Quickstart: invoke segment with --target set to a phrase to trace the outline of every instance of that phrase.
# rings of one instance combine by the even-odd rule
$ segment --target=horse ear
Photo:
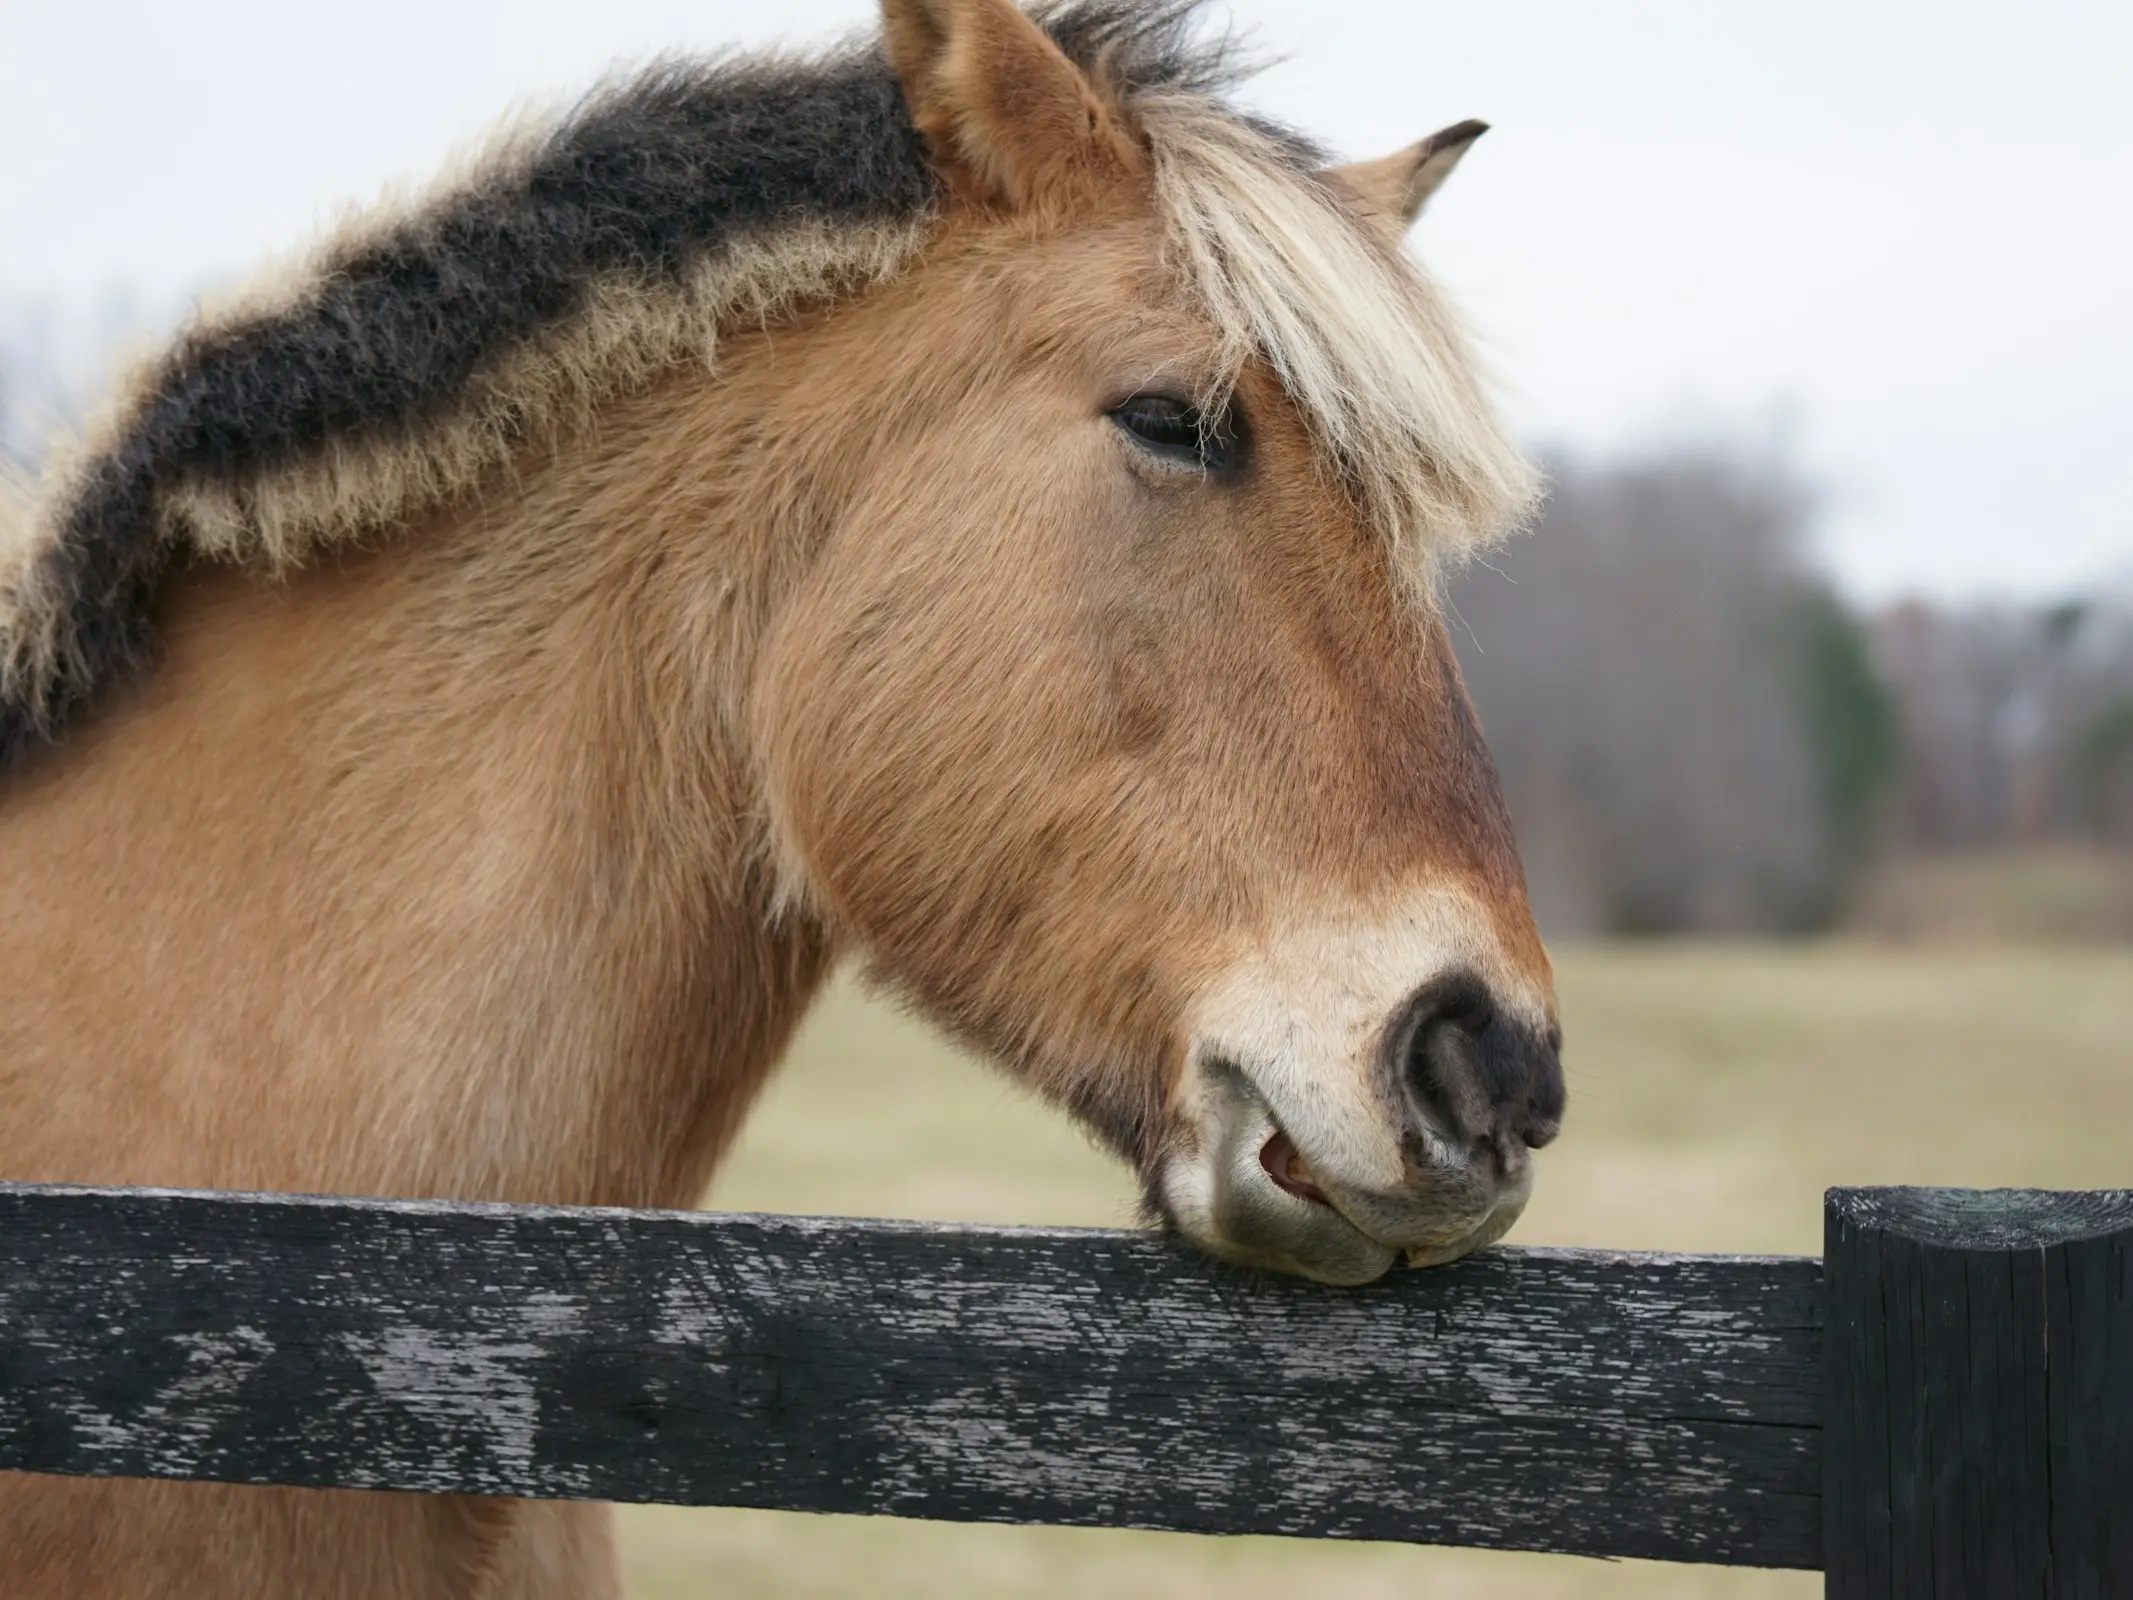
[[[915,122],[929,143],[936,164],[955,190],[976,201],[1017,210],[1068,203],[1130,161],[1130,148],[1104,99],[1044,31],[1009,0],[882,0],[888,52]]]
[[[1468,120],[1447,128],[1384,158],[1332,168],[1331,175],[1339,179],[1385,220],[1390,231],[1398,235],[1414,222],[1426,203],[1474,143],[1489,127],[1484,121]]]

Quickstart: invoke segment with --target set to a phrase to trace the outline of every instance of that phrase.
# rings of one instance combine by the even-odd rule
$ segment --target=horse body
[[[209,569],[172,585],[157,675],[81,727],[66,755],[16,786],[0,835],[0,873],[12,900],[0,947],[14,989],[0,1015],[0,1116],[9,1178],[669,1207],[694,1203],[825,968],[832,947],[817,919],[774,913],[770,878],[747,852],[749,798],[713,716],[689,729],[690,765],[647,785],[662,720],[702,709],[698,692],[664,700],[634,583],[560,562],[550,603],[533,602],[513,572],[549,515],[610,466],[593,460],[537,476],[517,505],[272,586]],[[605,1511],[591,1506],[20,1477],[0,1483],[0,1569],[9,1595],[202,1594],[311,1596],[598,1596],[617,1587]],[[518,597],[486,639],[447,593],[502,581]],[[626,747],[606,735],[622,725],[646,734]],[[558,537],[587,530],[559,513]]]
[[[1418,414],[1481,403],[1378,230],[1407,219],[1473,134],[1325,180],[1155,67],[1136,96],[1131,57],[1183,17],[1091,8],[1050,23],[1075,60],[1001,0],[890,0],[884,11],[908,116],[942,184],[930,209],[726,242],[675,292],[604,280],[463,379],[462,405],[357,428],[346,395],[254,419],[248,447],[176,410],[304,323],[306,301],[366,282],[360,253],[298,298],[196,336],[54,507],[0,614],[0,743],[21,748],[0,792],[0,1177],[639,1206],[693,1204],[830,964],[846,954],[1069,1110],[1142,1171],[1152,1210],[1218,1256],[1344,1282],[1479,1247],[1511,1225],[1562,1106],[1547,975],[1494,780],[1419,564],[1515,512],[1520,479],[1483,418]],[[423,1497],[21,1478],[0,1482],[0,1587],[10,1594],[599,1595],[618,1585],[599,1509]],[[1312,326],[1306,279],[1253,282],[1323,261],[1378,327]],[[123,657],[154,629],[156,670],[107,689],[100,650]],[[406,226],[432,242],[466,218],[448,209]],[[713,108],[755,104],[746,74]],[[863,72],[841,105],[884,92]],[[715,376],[690,343],[716,334]]]

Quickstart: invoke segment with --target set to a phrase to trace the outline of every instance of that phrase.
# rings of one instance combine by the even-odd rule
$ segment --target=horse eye
[[[1198,407],[1170,395],[1137,395],[1121,403],[1109,413],[1114,422],[1139,445],[1153,453],[1216,474],[1236,467],[1241,453],[1238,432],[1229,410],[1211,421]]]

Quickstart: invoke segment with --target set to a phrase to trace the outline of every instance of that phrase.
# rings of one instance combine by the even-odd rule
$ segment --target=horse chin
[[[1417,1243],[1406,1246],[1402,1252],[1406,1266],[1418,1268],[1442,1265],[1455,1261],[1497,1242],[1506,1234],[1522,1214],[1530,1192],[1530,1182],[1497,1202],[1480,1224],[1462,1236],[1445,1243]]]
[[[1271,1181],[1254,1161],[1211,1175],[1214,1181],[1204,1187],[1205,1204],[1178,1204],[1180,1189],[1199,1185],[1173,1185],[1170,1210],[1176,1226],[1188,1239],[1218,1259],[1336,1285],[1359,1285],[1378,1279],[1401,1259],[1399,1249],[1369,1235],[1330,1202],[1302,1198]],[[1176,1167],[1165,1177],[1179,1176]]]

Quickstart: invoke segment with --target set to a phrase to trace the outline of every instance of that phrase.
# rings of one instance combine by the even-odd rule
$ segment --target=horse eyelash
[[[1233,401],[1226,402],[1215,415],[1193,402],[1173,394],[1152,392],[1136,394],[1110,408],[1108,415],[1140,447],[1155,455],[1181,461],[1188,453],[1203,472],[1218,473],[1233,471],[1242,461],[1243,431]],[[1155,429],[1136,426],[1133,417],[1157,406],[1174,408],[1173,429]]]

